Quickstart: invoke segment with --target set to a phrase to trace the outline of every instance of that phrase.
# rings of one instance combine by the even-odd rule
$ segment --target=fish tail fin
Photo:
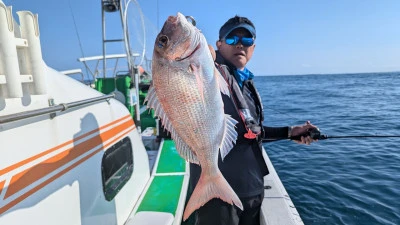
[[[243,206],[239,198],[225,179],[219,171],[216,176],[212,176],[206,177],[202,172],[198,182],[186,206],[183,216],[184,221],[188,219],[191,214],[209,201],[214,198],[219,198],[224,201],[232,205],[234,204],[242,210],[243,210]]]

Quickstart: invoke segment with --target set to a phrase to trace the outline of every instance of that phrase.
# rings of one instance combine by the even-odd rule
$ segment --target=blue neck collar
[[[243,86],[244,81],[250,80],[254,78],[253,72],[249,71],[246,67],[242,70],[235,69],[234,71],[234,75],[241,89]]]

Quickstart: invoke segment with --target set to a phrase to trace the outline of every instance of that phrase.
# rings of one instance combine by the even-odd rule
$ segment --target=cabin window
[[[130,178],[133,172],[133,160],[132,147],[130,139],[126,137],[105,151],[102,161],[102,171],[103,189],[105,197],[107,201],[111,201],[117,194],[122,188]]]

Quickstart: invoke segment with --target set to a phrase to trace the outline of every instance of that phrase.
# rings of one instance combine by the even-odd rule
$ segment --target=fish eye
[[[191,16],[186,16],[186,19],[194,26],[196,26],[196,22],[194,18]]]
[[[161,48],[162,48],[167,44],[169,40],[167,36],[165,35],[161,35],[163,36],[159,37],[158,42],[158,47]]]

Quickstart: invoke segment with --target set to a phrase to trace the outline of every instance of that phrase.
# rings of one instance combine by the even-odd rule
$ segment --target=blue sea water
[[[373,224],[400,225],[400,138],[359,138],[337,139],[332,138],[307,145],[301,145],[285,140],[263,144],[273,163],[287,191],[306,225],[332,224],[336,225],[345,224],[353,224],[368,225]],[[265,125],[272,126],[281,126],[301,124],[308,120],[319,127],[321,133],[331,136],[364,135],[400,135],[400,73],[370,73],[364,74],[317,75],[276,76],[261,76],[255,77],[255,82],[261,96],[264,105]]]

